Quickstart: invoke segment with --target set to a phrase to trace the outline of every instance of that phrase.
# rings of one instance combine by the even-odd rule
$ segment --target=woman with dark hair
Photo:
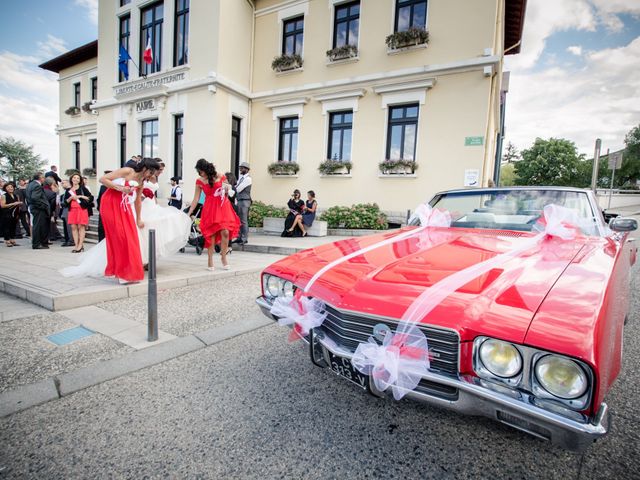
[[[317,202],[315,199],[315,192],[311,190],[307,192],[308,198],[304,206],[302,215],[296,216],[294,222],[294,229],[297,225],[302,232],[302,236],[307,236],[306,228],[311,227],[315,219],[317,206]]]
[[[19,216],[19,208],[22,203],[18,198],[15,193],[16,188],[14,182],[9,182],[4,185],[4,194],[0,195],[0,201],[2,224],[3,231],[6,246],[11,247],[19,245],[15,241],[16,228]]]
[[[195,167],[200,178],[196,180],[195,191],[188,213],[191,217],[202,191],[205,195],[205,199],[201,214],[200,229],[203,236],[208,253],[208,270],[214,270],[213,259],[214,245],[220,243],[222,265],[225,270],[230,270],[227,259],[229,240],[236,237],[239,233],[240,221],[228,199],[228,193],[231,189],[231,185],[227,181],[226,177],[217,173],[215,166],[204,159],[199,159]]]
[[[299,190],[295,189],[287,204],[289,209],[289,213],[285,220],[285,224],[284,229],[281,235],[283,237],[303,236],[301,229],[298,224],[299,223],[298,216],[301,220],[304,207],[304,203],[300,198],[301,194]]]
[[[89,209],[93,201],[93,197],[91,193],[84,184],[83,179],[77,172],[70,177],[69,182],[71,185],[64,195],[64,201],[69,209],[67,222],[71,227],[74,244],[74,248],[71,253],[79,253],[84,251],[84,243],[86,228],[89,222]]]
[[[144,228],[144,223],[140,215],[143,182],[155,175],[160,168],[159,164],[152,159],[145,158],[132,168],[124,167],[107,174],[100,178],[100,183],[106,186],[107,190],[101,197],[100,211],[105,232],[107,264],[103,275],[117,277],[122,284],[140,281],[144,278],[144,273],[138,237],[138,228]],[[134,200],[137,222],[132,211],[130,197],[136,192]]]

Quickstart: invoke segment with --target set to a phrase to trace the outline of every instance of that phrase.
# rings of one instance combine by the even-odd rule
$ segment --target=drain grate
[[[46,339],[58,346],[63,346],[78,340],[85,337],[93,335],[95,332],[92,331],[84,327],[80,326],[59,332],[55,334],[46,337]]]

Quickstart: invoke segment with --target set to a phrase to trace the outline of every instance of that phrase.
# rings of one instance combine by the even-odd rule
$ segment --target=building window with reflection
[[[427,1],[425,0],[396,0],[395,32],[406,31],[410,28],[426,29]]]
[[[298,117],[289,117],[285,118],[280,118],[278,160],[284,162],[297,162],[298,130],[299,121]]]
[[[73,106],[78,107],[80,107],[81,101],[81,88],[80,90],[81,84],[79,83],[74,83],[73,86]]]
[[[284,21],[283,28],[283,36],[282,55],[302,55],[303,47],[304,25],[304,16],[294,18]]]
[[[359,26],[360,1],[356,1],[339,5],[335,7],[334,29],[333,48],[349,45],[358,46]]]
[[[392,160],[406,160],[415,161],[415,156],[418,122],[419,107],[417,103],[408,105],[389,107],[389,113],[387,135],[387,139],[386,158]]]
[[[92,168],[97,171],[97,139],[91,139],[90,141],[91,155],[91,168]]]
[[[127,160],[126,153],[126,143],[127,139],[126,134],[126,123],[120,123],[119,126],[119,147],[120,167],[124,167]]]
[[[130,15],[125,15],[127,16],[120,17],[119,32],[119,46],[121,46],[131,55],[129,51],[130,23]],[[119,81],[121,82],[125,81],[124,73],[120,71],[119,74]]]
[[[78,141],[74,141],[76,142],[71,142],[73,143],[74,159],[74,164],[75,170],[80,171],[80,142]]]
[[[131,3],[131,0],[120,0],[120,6],[122,7],[127,5]]]
[[[181,177],[183,176],[183,150],[184,116],[181,114],[174,116],[174,176]]]
[[[161,71],[162,47],[162,33],[164,10],[164,6],[163,2],[159,2],[147,7],[141,11],[140,46],[139,65],[144,75]],[[145,50],[148,44],[152,47],[152,62],[149,64],[145,63],[143,59]]]
[[[158,125],[158,119],[157,119],[142,121],[141,124],[142,128],[141,143],[141,154],[143,157],[152,158],[157,157],[159,144],[158,143],[159,130]]]
[[[189,8],[190,0],[176,0],[175,26],[174,43],[174,66],[184,65],[188,63],[188,50],[189,28]]]
[[[330,117],[328,145],[328,159],[340,161],[351,161],[352,129],[353,113],[350,109],[349,111],[335,112],[330,113]]]

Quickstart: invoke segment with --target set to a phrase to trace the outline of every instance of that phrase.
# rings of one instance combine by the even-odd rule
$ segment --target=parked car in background
[[[381,391],[372,375],[362,373],[351,361],[359,345],[369,342],[383,343],[385,336],[398,329],[408,311],[436,285],[447,285],[447,277],[462,276],[465,283],[445,294],[440,302],[416,322],[428,343],[428,369],[421,374],[416,387],[400,393],[416,400],[468,414],[486,416],[569,449],[582,451],[608,431],[609,416],[605,399],[621,369],[624,325],[629,309],[629,272],[637,257],[637,248],[627,235],[638,226],[635,220],[617,217],[607,226],[592,192],[580,189],[549,187],[521,187],[446,191],[438,194],[428,203],[436,212],[446,212],[451,221],[449,226],[411,226],[377,235],[342,240],[297,253],[268,266],[262,273],[262,294],[256,301],[266,315],[277,320],[271,309],[276,301],[311,297],[321,302],[326,316],[321,324],[300,333],[309,345],[311,361],[319,367],[327,367],[369,393],[380,396],[390,393]],[[574,238],[563,238],[537,231],[545,228],[546,205],[557,205],[572,213],[573,223],[563,222],[561,227],[574,231]],[[475,275],[483,265],[488,265],[487,270]],[[532,244],[521,252],[524,241]]]

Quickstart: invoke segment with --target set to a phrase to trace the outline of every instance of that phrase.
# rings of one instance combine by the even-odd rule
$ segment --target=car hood
[[[399,319],[410,305],[420,294],[443,278],[513,249],[532,235],[528,233],[493,230],[431,228],[414,235],[374,249],[331,268],[314,283],[309,293],[340,309]],[[551,288],[585,243],[580,240],[567,241],[547,239],[537,246],[505,261],[485,274],[476,277],[470,276],[468,283],[451,294],[422,319],[423,323],[458,330],[462,341],[474,339],[479,333],[522,343],[535,313]],[[313,275],[330,262],[384,239],[392,239],[415,227],[408,227],[401,230],[380,235],[342,240],[298,253],[271,265],[266,271],[291,280],[299,287],[305,287]]]

